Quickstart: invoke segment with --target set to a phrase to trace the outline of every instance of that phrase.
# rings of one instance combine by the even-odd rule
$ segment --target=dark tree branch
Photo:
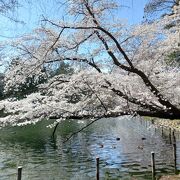
[[[113,52],[109,50],[108,44],[107,43],[103,37],[102,37],[98,31],[95,32],[104,45],[107,51],[107,52],[111,57],[116,65],[117,65],[123,69],[136,74],[141,77],[145,84],[158,99],[159,102],[167,108],[173,110],[175,114],[176,113],[180,115],[180,110],[173,105],[166,99],[163,96],[158,90],[151,82],[145,74],[140,70],[134,67],[131,61],[128,57],[124,50],[123,50],[121,46],[114,36],[108,31],[101,27],[95,18],[95,16],[88,5],[87,1],[85,4],[85,5],[89,13],[92,17],[94,21],[98,28],[99,29],[110,37],[115,43],[117,47],[120,52],[124,57],[125,60],[127,61],[131,68],[125,66],[120,64],[118,60],[116,58]]]
[[[133,115],[137,114],[135,115],[145,116],[161,118],[166,119],[179,119],[179,116],[175,114],[171,114],[167,112],[165,112],[161,110],[157,111],[137,110],[130,110],[132,111],[115,112],[111,112],[99,115],[97,115],[97,118],[110,118],[122,116],[127,115]],[[93,115],[79,115],[75,114],[77,115],[70,115],[65,119],[72,119],[76,120],[87,119],[95,118],[94,117]],[[65,118],[63,117],[60,115],[58,115],[56,116],[52,116],[48,118],[51,119],[56,119]]]
[[[71,57],[73,58],[69,57],[60,57],[59,59],[49,60],[45,63],[50,63],[55,62],[68,60],[71,61],[83,62],[88,64],[94,68],[100,73],[101,73],[101,69],[93,62],[90,62],[88,59],[84,58],[79,58]]]
[[[109,89],[110,88],[110,89],[110,90],[120,97],[126,100],[131,103],[135,104],[143,108],[144,108],[148,109],[152,111],[161,110],[159,109],[158,109],[151,105],[146,103],[147,102],[142,102],[135,98],[131,97],[130,97],[122,92],[123,91],[118,90],[114,88],[111,88],[110,87],[111,87],[111,83],[107,81],[105,82],[107,82],[109,86],[103,86],[103,88]]]
[[[81,41],[80,42],[76,42],[76,45],[73,47],[69,48],[69,47],[66,49],[71,50],[78,48],[81,44],[82,44],[91,38],[94,34],[94,32],[92,33],[85,38]]]
[[[72,133],[69,137],[64,140],[63,143],[65,143],[70,140],[73,136],[79,133],[90,126],[91,125],[101,119],[102,118],[98,118],[92,121],[82,128],[77,131]]]
[[[64,29],[63,27],[59,34],[57,38],[56,38],[54,42],[46,52],[44,57],[46,57],[48,53],[48,52],[53,50],[56,43],[57,43],[61,36],[64,30]]]
[[[97,30],[95,32],[98,37],[104,45],[107,52],[109,54],[113,61],[115,65],[121,68],[126,71],[134,73],[141,77],[145,84],[156,97],[158,97],[159,102],[163,105],[167,106],[167,108],[172,108],[179,113],[180,113],[180,111],[174,106],[169,102],[168,103],[166,99],[165,101],[162,99],[165,99],[155,87],[150,81],[146,75],[141,71],[135,68],[134,67],[124,50],[123,50],[118,42],[114,36],[109,32],[104,29],[105,28],[100,27],[88,5],[86,5],[90,14],[93,18],[95,23],[97,26],[98,27],[73,27],[67,26],[63,28],[80,29],[98,29],[100,30],[109,36],[115,43],[117,47],[121,53],[124,57],[127,62],[129,63],[130,67],[124,66],[126,65],[121,64],[115,56],[113,52],[110,50],[108,45],[104,38],[103,38]],[[93,64],[88,63],[91,65]],[[53,23],[50,21],[49,21],[49,22]]]
[[[55,137],[55,133],[57,128],[59,124],[59,123],[58,121],[53,131],[52,137],[54,138]]]

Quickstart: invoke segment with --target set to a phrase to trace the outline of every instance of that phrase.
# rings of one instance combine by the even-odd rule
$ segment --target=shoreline
[[[171,120],[169,119],[151,118],[152,117],[144,117],[144,120],[149,120],[154,121],[154,126],[158,128],[162,128],[162,127],[166,129],[169,129],[174,130],[178,132],[180,132],[180,119]]]

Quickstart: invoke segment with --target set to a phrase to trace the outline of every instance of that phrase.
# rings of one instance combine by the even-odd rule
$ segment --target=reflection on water
[[[82,132],[75,136],[65,144],[63,142],[68,135],[82,127],[89,122],[85,121],[64,121],[58,127],[55,139],[51,138],[52,129],[45,128],[45,124],[41,123],[35,126],[21,127],[16,128],[2,129],[0,132],[0,180],[12,180],[16,179],[17,166],[22,165],[23,167],[23,179],[30,180],[71,180],[91,180],[95,179],[95,159],[98,155],[100,159],[100,173],[101,179],[132,179],[132,177],[139,179],[151,179],[151,151],[155,151],[156,166],[158,175],[174,172],[173,149],[169,137],[168,131],[159,129],[155,129],[150,121],[145,121],[139,118],[134,118],[125,117],[121,118],[102,119],[97,122]],[[179,134],[176,133],[177,153],[177,169],[180,169],[180,139]]]

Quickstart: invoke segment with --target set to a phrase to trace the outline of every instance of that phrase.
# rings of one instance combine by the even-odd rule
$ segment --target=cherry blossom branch
[[[95,95],[101,104],[105,111],[106,114],[108,111],[107,107],[105,105],[101,99],[97,94],[91,87],[88,82],[83,79],[83,80],[85,83],[89,88],[94,95],[95,93]],[[88,127],[92,124],[102,118],[98,118],[94,120],[90,123],[84,127],[77,131],[71,134],[64,142],[64,143],[68,141],[70,139],[76,134],[77,134],[82,131]],[[54,138],[56,130],[59,124],[59,122],[58,122],[55,127],[53,131],[52,137],[53,136]]]
[[[158,109],[156,108],[155,107],[151,105],[146,103],[147,102],[142,102],[138,99],[136,98],[130,97],[122,92],[123,91],[118,90],[114,88],[111,88],[111,84],[110,82],[106,80],[106,83],[110,86],[103,86],[103,88],[109,89],[117,95],[126,100],[132,103],[140,106],[141,107],[148,109],[152,111],[156,111]]]
[[[103,108],[104,108],[106,113],[108,112],[108,109],[107,108],[101,99],[97,94],[91,87],[88,82],[84,80],[85,81],[85,85],[86,83],[87,85],[92,92],[94,95],[95,93],[95,95],[101,104]]]

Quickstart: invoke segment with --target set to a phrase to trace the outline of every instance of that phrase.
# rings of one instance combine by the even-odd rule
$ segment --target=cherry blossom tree
[[[18,1],[16,0],[0,0],[0,14],[4,16],[9,17],[8,14],[9,13],[13,11],[14,11],[14,10],[17,6],[18,5]]]
[[[171,30],[164,28],[173,19],[165,17],[150,24],[143,24],[133,27],[127,27],[121,19],[117,16],[119,8],[119,4],[115,1],[105,0],[70,0],[65,4],[66,14],[60,21],[54,21],[44,17],[42,21],[42,27],[36,29],[31,34],[10,43],[16,53],[11,53],[12,58],[16,57],[20,57],[18,61],[12,65],[6,73],[5,78],[5,91],[12,89],[18,90],[21,84],[25,83],[27,78],[34,76],[38,79],[43,76],[47,77],[48,82],[39,84],[39,91],[31,94],[22,100],[8,99],[0,101],[0,108],[1,114],[0,123],[2,127],[8,125],[22,125],[31,124],[46,119],[57,119],[50,127],[55,126],[57,122],[68,118],[76,119],[114,117],[124,115],[128,115],[132,116],[136,115],[175,119],[180,117],[180,70],[176,67],[171,67],[167,66],[166,61],[170,53],[179,49],[177,36],[178,36],[177,26],[172,27]],[[72,74],[61,74],[50,77],[47,70],[53,63],[62,61],[70,62],[76,71]]]
[[[179,2],[180,4],[179,0],[149,0],[146,5],[144,9],[145,15],[147,16],[155,14],[157,15],[158,13],[158,15],[167,14],[174,14],[174,12],[173,7],[175,6],[179,6]]]

